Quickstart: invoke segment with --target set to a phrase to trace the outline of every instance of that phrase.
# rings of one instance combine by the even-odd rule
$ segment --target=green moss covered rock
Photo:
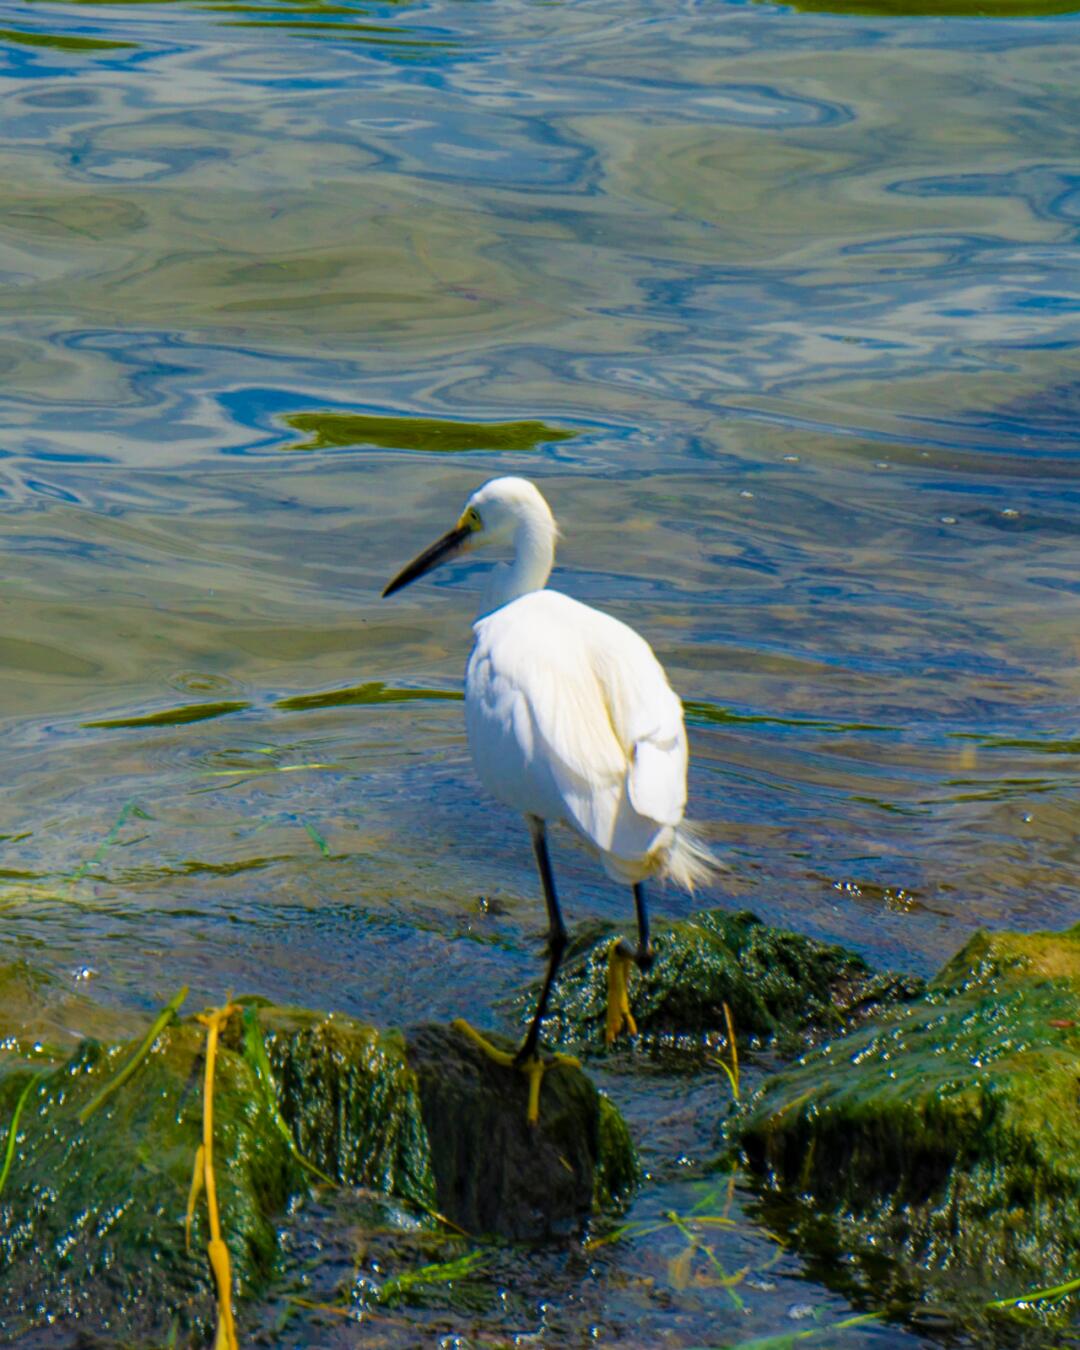
[[[128,1337],[165,1336],[173,1322],[209,1333],[214,1323],[214,1306],[206,1259],[205,1208],[197,1206],[190,1253],[185,1246],[184,1217],[202,1125],[202,1076],[204,1029],[186,1022],[168,1027],[130,1081],[83,1124],[78,1117],[134,1050],[134,1043],[107,1045],[87,1039],[69,1059],[37,1076],[22,1066],[0,1076],[0,1121],[10,1124],[18,1099],[31,1083],[18,1124],[11,1167],[0,1200],[0,1280],[4,1289],[2,1329],[10,1335],[38,1325],[120,1327]],[[300,1171],[275,1126],[254,1074],[240,1055],[220,1054],[215,1081],[215,1170],[237,1290],[241,1297],[263,1290],[275,1271],[278,1251],[275,1218],[301,1182]]]
[[[625,1125],[613,1106],[574,1065],[557,1064],[543,1076],[538,1126],[527,1124],[527,1081],[522,1073],[499,1066],[454,1028],[428,1024],[403,1032],[381,1032],[344,1017],[265,1007],[246,1010],[245,1019],[256,1016],[271,1070],[277,1106],[304,1156],[333,1179],[394,1194],[442,1215],[472,1234],[534,1240],[570,1230],[591,1212],[627,1192],[636,1178],[636,1158]]]
[[[859,956],[841,947],[768,925],[750,913],[716,909],[699,913],[691,919],[658,926],[654,938],[655,960],[649,972],[631,976],[630,1002],[639,1031],[644,1039],[698,1041],[711,1034],[726,1034],[725,1002],[731,1012],[737,1035],[745,1041],[760,1042],[801,1035],[813,1027],[831,1031],[850,1025],[884,1003],[914,997],[923,985],[913,977],[875,974]],[[612,927],[595,927],[575,940],[566,961],[545,1027],[545,1037],[554,1043],[600,1046],[604,1043],[608,949],[620,931]],[[533,996],[520,1002],[522,1017],[530,1014]]]
[[[288,1206],[318,1184],[363,1187],[439,1213],[473,1233],[532,1238],[568,1229],[633,1182],[635,1158],[623,1121],[576,1067],[562,1065],[545,1076],[538,1127],[527,1126],[524,1076],[495,1065],[453,1029],[425,1026],[407,1034],[380,1031],[352,1019],[249,1002],[232,1014],[221,1036],[214,1075],[214,1166],[223,1235],[229,1248],[237,1303],[269,1291],[282,1269],[279,1229]],[[85,1110],[133,1057],[141,1037],[105,1043],[90,1037],[70,1045],[72,1031],[45,1016],[51,998],[69,1014],[79,1009],[47,979],[21,964],[0,970],[0,1010],[8,989],[12,1024],[0,1028],[0,1150],[11,1139],[10,1161],[0,1191],[0,1338],[10,1339],[38,1327],[118,1337],[128,1343],[207,1342],[217,1314],[206,1257],[205,1203],[197,1203],[190,1250],[185,1240],[185,1215],[203,1122],[206,1029],[194,1019],[172,1021],[131,1075],[87,1115]],[[43,1025],[55,1025],[56,1041],[37,1039]]]
[[[804,1246],[856,1252],[876,1302],[903,1290],[956,1311],[957,1320],[982,1319],[985,1302],[1076,1277],[1080,1235],[1080,926],[1063,933],[976,935],[936,977],[923,998],[815,1051],[766,1082],[732,1128],[749,1162],[775,1200],[788,1204],[792,1228]]]
[[[228,1035],[256,1063],[261,1041],[269,1071],[262,1076],[301,1155],[333,1181],[395,1195],[428,1210],[435,1205],[436,1190],[429,1136],[423,1120],[417,1075],[410,1065],[405,1037],[398,1030],[382,1031],[350,1018],[293,1008],[248,1006]]]

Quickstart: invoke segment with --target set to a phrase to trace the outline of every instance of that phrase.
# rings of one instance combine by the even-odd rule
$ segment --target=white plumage
[[[646,641],[619,620],[546,588],[519,596],[476,621],[475,642],[466,670],[466,722],[472,756],[480,779],[493,796],[522,813],[570,825],[597,852],[608,874],[629,884],[666,871],[688,885],[696,878],[686,868],[686,849],[674,847],[686,802],[687,747],[681,705]]]
[[[521,1056],[535,1056],[539,1028],[566,938],[547,849],[545,825],[564,822],[598,855],[610,877],[633,886],[640,938],[635,952],[621,942],[612,952],[614,1002],[609,1009],[609,1038],[634,1025],[626,999],[626,965],[632,960],[645,969],[653,959],[641,881],[652,875],[669,876],[689,889],[709,875],[715,861],[684,820],[688,750],[681,704],[647,642],[620,620],[545,587],[553,564],[557,526],[546,502],[533,483],[515,476],[492,480],[472,494],[456,526],[405,568],[385,589],[388,596],[448,558],[488,543],[508,545],[513,560],[493,567],[486,605],[474,625],[475,642],[466,669],[466,721],[471,752],[480,779],[495,798],[526,815],[532,834],[550,920],[548,973]]]

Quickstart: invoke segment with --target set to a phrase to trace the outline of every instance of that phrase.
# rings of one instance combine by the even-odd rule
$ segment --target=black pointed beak
[[[382,593],[383,598],[388,597],[457,554],[472,531],[469,526],[459,524],[435,542],[404,568],[387,585]]]

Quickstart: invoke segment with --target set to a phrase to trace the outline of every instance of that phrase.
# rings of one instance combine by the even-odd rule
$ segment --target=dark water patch
[[[578,432],[549,426],[541,421],[522,421],[499,423],[473,423],[444,420],[330,412],[287,413],[283,420],[292,428],[311,437],[308,441],[292,443],[286,449],[303,450],[364,446],[434,452],[463,452],[476,450],[509,451],[533,450],[544,444],[572,439]]]
[[[223,701],[212,703],[186,705],[154,713],[122,718],[97,720],[81,723],[84,728],[111,729],[124,729],[171,726],[203,721],[250,709],[253,705],[247,701]]]
[[[277,700],[273,706],[285,711],[305,711],[330,707],[397,703],[430,700],[463,700],[462,692],[447,690],[389,687],[382,682],[368,682],[361,685],[314,694],[293,696]]]

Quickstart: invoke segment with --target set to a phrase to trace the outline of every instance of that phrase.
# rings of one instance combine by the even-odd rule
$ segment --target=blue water
[[[497,1026],[500,1000],[538,971],[542,920],[525,832],[474,784],[456,698],[285,710],[280,700],[364,683],[458,693],[482,566],[466,565],[381,603],[384,581],[454,520],[471,488],[500,472],[540,481],[565,532],[554,584],[640,627],[690,704],[693,810],[731,870],[706,903],[729,903],[856,947],[877,963],[929,973],[977,926],[1061,927],[1080,920],[1076,794],[1080,762],[1079,156],[1078,19],[888,19],[806,13],[764,4],[604,1],[258,5],[0,3],[0,605],[0,705],[7,764],[0,786],[0,872],[4,958],[23,953],[111,1006],[151,1008],[186,980],[204,1003],[240,988],[396,1024],[463,1013]],[[578,1343],[595,1322],[605,1343],[689,1346],[802,1329],[853,1311],[744,1217],[724,1261],[748,1267],[741,1309],[723,1288],[672,1285],[670,1234],[607,1250],[596,1270],[552,1254],[526,1311],[491,1320],[487,1335],[559,1324],[547,1343]],[[329,410],[468,421],[538,420],[578,434],[531,451],[301,450],[286,415]],[[672,1081],[662,1119],[629,1075],[610,1081],[656,1172],[633,1211],[645,1215],[687,1200],[680,1156],[708,1156],[724,1084]],[[628,901],[568,841],[554,850],[569,919],[629,916]],[[216,700],[245,705],[206,721],[94,728]],[[844,1346],[935,1344],[889,1325],[848,1331]],[[314,1345],[359,1334],[348,1325],[296,1332]],[[703,901],[658,893],[657,912],[679,916]],[[131,44],[72,50],[38,43],[57,38]]]

